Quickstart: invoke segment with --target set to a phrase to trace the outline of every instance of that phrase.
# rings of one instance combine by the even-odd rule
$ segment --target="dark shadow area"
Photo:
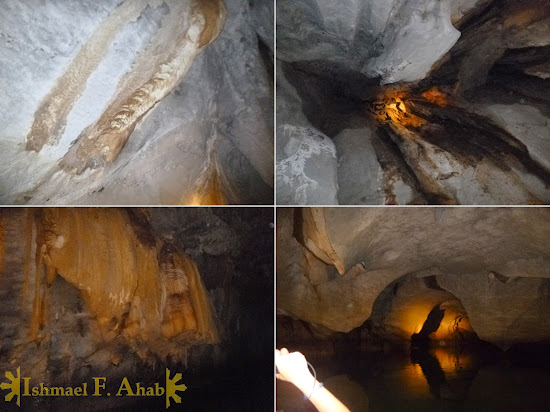
[[[429,335],[437,331],[445,314],[445,309],[441,309],[439,304],[432,308],[420,332],[416,333],[411,336],[411,344],[413,348],[424,348],[428,346],[430,341]]]
[[[436,357],[426,350],[413,347],[411,350],[411,363],[414,365],[420,365],[422,371],[430,388],[430,392],[439,400],[441,397],[441,386],[446,383],[445,373],[444,373],[440,363]]]
[[[370,121],[365,117],[364,108],[365,101],[374,99],[380,89],[379,79],[371,79],[358,72],[336,63],[324,61],[307,61],[303,62],[281,63],[285,77],[298,93],[302,100],[302,109],[309,122],[316,128],[331,138],[336,137],[343,129],[364,127]]]

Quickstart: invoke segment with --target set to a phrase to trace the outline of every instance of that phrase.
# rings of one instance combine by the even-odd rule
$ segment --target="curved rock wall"
[[[4,4],[0,16],[3,29],[0,51],[5,57],[5,70],[0,75],[0,88],[6,91],[0,107],[0,144],[11,160],[0,162],[0,175],[3,181],[1,199],[5,203],[70,204],[180,204],[255,203],[270,202],[272,182],[272,93],[269,74],[260,54],[256,30],[268,30],[252,18],[249,3],[241,0],[175,1],[138,0],[102,2],[101,6],[87,0],[74,6],[55,1],[46,3],[27,0],[21,2],[9,1]],[[213,190],[210,180],[217,180]],[[215,197],[207,194],[216,190]]]
[[[408,286],[418,302],[425,300],[429,303],[417,314],[419,318],[427,316],[435,300],[454,301],[454,307],[463,307],[473,329],[480,338],[505,347],[513,343],[546,339],[550,330],[548,284],[550,276],[550,257],[547,246],[550,236],[550,214],[548,209],[494,208],[432,208],[383,209],[375,208],[316,208],[310,209],[284,209],[278,211],[277,298],[279,312],[339,332],[348,332],[360,326],[371,317],[376,300],[394,281],[418,283],[418,287]],[[385,325],[409,332],[411,325],[405,326],[407,299],[405,294],[393,315],[385,313]],[[436,290],[422,286],[421,279],[432,279]],[[310,223],[312,217],[322,224],[323,230]]]
[[[550,22],[550,8],[545,1],[522,3],[507,0],[419,1],[396,0],[387,2],[347,0],[335,6],[324,1],[309,0],[304,2],[280,1],[277,6],[278,71],[277,130],[278,134],[277,169],[278,201],[282,204],[546,204],[550,199],[548,100],[549,87],[545,70],[548,59],[548,29]]]

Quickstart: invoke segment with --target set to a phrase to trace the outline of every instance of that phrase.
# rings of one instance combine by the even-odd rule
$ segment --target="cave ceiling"
[[[84,1],[76,3],[55,1],[4,1],[0,13],[0,53],[2,57],[0,113],[0,201],[4,204],[243,204],[271,203],[273,180],[272,86],[273,48],[272,22],[273,10],[268,1],[218,0],[206,1],[188,0]]]
[[[349,332],[373,317],[379,317],[375,309],[393,303],[394,307],[384,315],[388,326],[400,327],[400,339],[415,331],[436,304],[446,302],[458,312],[467,315],[472,328],[480,338],[504,347],[519,342],[543,340],[550,336],[550,210],[543,208],[323,208],[288,209],[278,209],[277,258],[277,308],[279,313],[303,320],[330,332]],[[404,318],[415,319],[407,323]],[[409,311],[415,305],[418,310]]]
[[[376,1],[347,0],[336,4],[323,0],[281,1],[277,4],[277,195],[279,204],[546,204],[550,199],[550,88],[548,66],[550,59],[550,7],[547,1],[519,2],[510,0]]]

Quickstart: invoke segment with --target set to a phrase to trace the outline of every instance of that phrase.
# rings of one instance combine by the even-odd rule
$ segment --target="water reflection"
[[[360,396],[361,392],[358,387],[362,387],[368,398],[368,411],[373,412],[400,411],[447,412],[464,411],[505,412],[522,410],[547,412],[550,404],[550,373],[544,369],[515,367],[509,363],[500,362],[477,349],[465,349],[460,354],[447,347],[439,347],[429,350],[416,350],[409,353],[363,353],[353,354],[314,353],[301,349],[315,366],[320,379],[325,382],[334,381],[333,390],[345,398],[345,390],[349,392],[347,401],[351,404],[349,410],[365,412],[366,400]],[[295,401],[278,392],[277,397],[277,410],[291,411],[308,410],[303,403],[298,407],[303,397],[298,396]],[[354,399],[359,402],[353,405]]]
[[[429,386],[431,393],[437,398],[441,398],[441,386],[447,384],[445,374],[437,357],[431,354],[427,350],[417,349],[411,349],[411,361],[413,365],[419,365],[424,376]]]
[[[550,396],[547,390],[533,391],[534,388],[550,387],[550,375],[546,370],[521,368],[494,362],[491,358],[472,350],[458,353],[445,347],[428,350],[415,349],[411,351],[409,359],[395,355],[385,357],[383,370],[363,381],[367,388],[370,406],[370,411],[389,411],[398,410],[421,411],[512,411],[522,410],[539,411],[547,411],[550,404]]]
[[[472,381],[476,376],[480,366],[479,362],[475,362],[475,357],[470,353],[458,353],[455,351],[438,348],[434,350],[417,349],[413,348],[411,351],[411,362],[413,366],[418,365],[421,369],[423,375],[429,387],[430,392],[436,399],[459,400],[465,400],[468,390]]]

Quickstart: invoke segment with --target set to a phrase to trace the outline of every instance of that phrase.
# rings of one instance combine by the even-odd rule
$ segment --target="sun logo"
[[[175,393],[178,391],[184,391],[188,388],[183,384],[176,385],[177,382],[181,380],[183,374],[179,373],[175,374],[173,379],[170,379],[170,370],[166,368],[166,410],[170,405],[170,397],[172,397],[176,403],[181,403],[181,397]]]
[[[17,396],[17,405],[20,406],[20,366],[17,369],[17,378],[9,371],[5,372],[5,376],[12,382],[10,383],[2,383],[0,386],[1,389],[11,389],[11,392],[5,396],[5,401],[10,402],[14,396]]]

